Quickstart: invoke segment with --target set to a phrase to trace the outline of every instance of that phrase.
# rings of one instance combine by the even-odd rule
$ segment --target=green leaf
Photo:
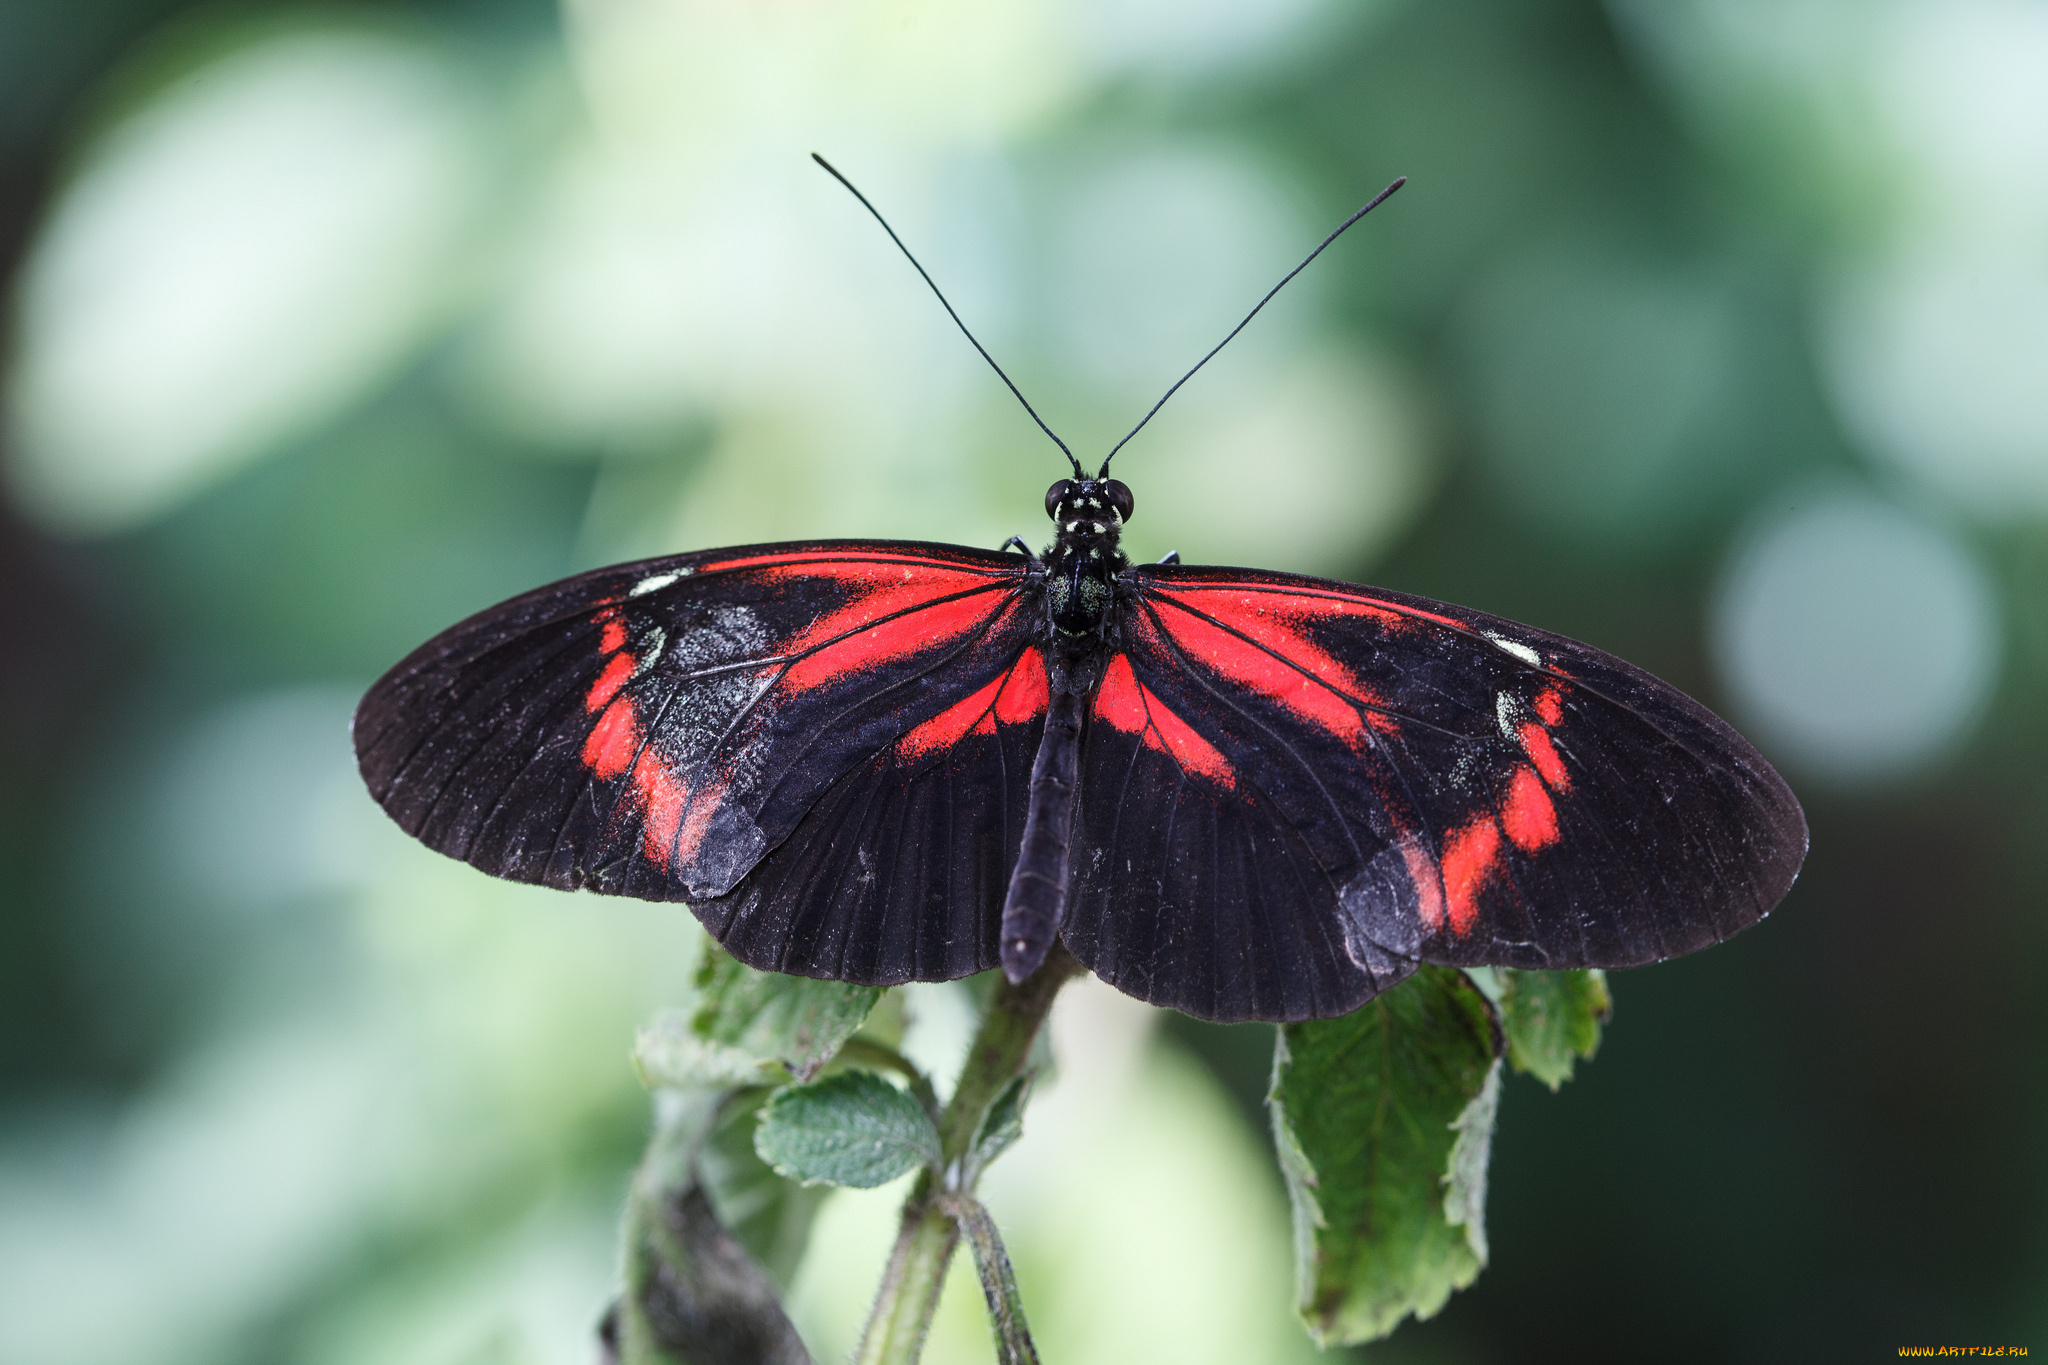
[[[809,1081],[860,1027],[884,993],[880,988],[764,972],[749,968],[709,942],[694,981],[700,1002],[690,1025],[693,1032],[710,1043],[781,1062],[798,1081]]]
[[[788,1068],[778,1060],[757,1056],[738,1048],[712,1043],[697,1034],[691,1026],[693,1010],[672,1009],[662,1011],[636,1032],[633,1060],[643,1084],[649,1088],[720,1090],[776,1084],[788,1078]]]
[[[1443,1201],[1445,1222],[1463,1228],[1469,1245],[1482,1267],[1489,1258],[1484,1219],[1491,1142],[1497,1116],[1501,1063],[1496,1059],[1488,1069],[1482,1088],[1451,1125],[1457,1135],[1450,1154]]]
[[[915,1099],[872,1072],[850,1070],[811,1084],[791,1086],[777,1092],[762,1109],[754,1143],[759,1156],[783,1176],[807,1185],[820,1183],[865,1188],[877,1187],[922,1165],[935,1165],[940,1157],[939,1135],[930,1118]]]
[[[1021,1137],[1023,1113],[1036,1072],[1027,1070],[1009,1083],[991,1104],[970,1146],[962,1187],[972,1189],[981,1172]]]
[[[1603,971],[1596,969],[1557,971],[1498,969],[1499,993],[1497,997],[1511,1065],[1518,1071],[1532,1075],[1555,1091],[1572,1076],[1577,1058],[1592,1059],[1599,1046],[1603,1024],[1611,1017],[1612,1002]]]
[[[1324,1346],[1382,1338],[1410,1313],[1426,1319],[1475,1278],[1487,1255],[1483,1226],[1484,1174],[1497,1095],[1498,1028],[1490,1001],[1456,969],[1424,966],[1411,978],[1344,1018],[1285,1025],[1279,1030],[1269,1103],[1277,1148],[1294,1212],[1299,1310],[1312,1336]]]
[[[883,994],[882,989],[755,971],[707,941],[693,985],[695,1003],[687,1009],[664,1011],[636,1036],[635,1062],[646,1085],[678,1088],[731,1088],[812,1078],[860,1027]]]
[[[754,1144],[759,1114],[772,1092],[759,1087],[732,1093],[725,1101],[696,1155],[696,1171],[717,1216],[761,1266],[786,1290],[792,1283],[818,1211],[831,1192],[829,1188],[799,1186],[781,1177],[758,1156]]]

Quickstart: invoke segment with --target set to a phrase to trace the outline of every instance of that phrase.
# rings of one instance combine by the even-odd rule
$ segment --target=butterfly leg
[[[1180,563],[1180,557],[1178,551],[1170,551],[1157,562],[1160,565],[1176,565]]]
[[[1038,562],[1038,556],[1021,537],[1013,535],[999,546],[998,550],[1008,550],[1013,547],[1019,552],[1034,563]]]
[[[1055,690],[1052,694],[1043,736],[1033,764],[1023,841],[1004,904],[1000,934],[1000,959],[1010,982],[1019,984],[1045,960],[1064,912],[1069,886],[1070,840],[1084,696],[1077,691]]]

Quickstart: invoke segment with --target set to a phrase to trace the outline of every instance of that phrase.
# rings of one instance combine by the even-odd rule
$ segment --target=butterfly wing
[[[601,569],[529,593],[468,619],[419,648],[369,690],[354,720],[358,763],[372,794],[402,827],[435,849],[507,879],[656,900],[686,900],[728,948],[757,967],[875,982],[956,977],[992,964],[1005,846],[1013,857],[1031,751],[1047,699],[1026,562],[1019,556],[910,542],[828,542],[712,551]]]
[[[1422,598],[1289,575],[1184,566],[1135,569],[1121,646],[1093,703],[1082,762],[1082,857],[1063,935],[1078,956],[1112,984],[1147,999],[1211,1018],[1303,1018],[1343,1014],[1423,962],[1546,968],[1637,965],[1691,951],[1727,937],[1763,917],[1788,890],[1806,850],[1805,820],[1785,783],[1747,742],[1698,703],[1629,664],[1566,638]]]

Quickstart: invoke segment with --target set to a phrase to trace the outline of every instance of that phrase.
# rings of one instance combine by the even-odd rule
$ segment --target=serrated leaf
[[[1454,1291],[1471,1283],[1484,1263],[1484,1169],[1491,1131],[1499,1037],[1492,1005],[1455,969],[1424,966],[1411,978],[1345,1018],[1284,1025],[1278,1032],[1269,1107],[1294,1215],[1299,1313],[1319,1345],[1347,1344],[1384,1337],[1407,1315],[1432,1317]]]
[[[775,1093],[762,1110],[754,1144],[760,1157],[784,1177],[802,1183],[874,1188],[922,1165],[936,1164],[940,1155],[940,1138],[929,1117],[914,1098],[869,1071],[850,1070],[811,1084],[790,1086]]]
[[[736,1092],[726,1099],[696,1155],[696,1172],[720,1221],[784,1290],[791,1286],[817,1214],[831,1189],[800,1186],[780,1176],[760,1158],[753,1144],[760,1111],[772,1092],[762,1087]]]
[[[689,1030],[705,1043],[783,1065],[798,1081],[810,1080],[858,1029],[884,993],[881,988],[762,972],[746,966],[708,942],[694,982],[698,1006],[689,1021]]]
[[[1573,1074],[1575,1059],[1591,1059],[1598,1049],[1603,1025],[1611,1016],[1612,1002],[1603,971],[1596,969],[1554,971],[1498,969],[1498,1000],[1510,1063],[1518,1071],[1533,1075],[1555,1092]]]
[[[719,1090],[777,1084],[789,1078],[788,1068],[779,1060],[757,1056],[736,1047],[710,1042],[692,1028],[695,1009],[666,1009],[636,1032],[633,1060],[643,1085],[651,1088]]]
[[[1497,1058],[1490,1066],[1480,1091],[1452,1124],[1456,1135],[1444,1181],[1443,1212],[1448,1224],[1464,1228],[1468,1244],[1482,1266],[1490,1257],[1484,1225],[1484,1216],[1491,1141],[1497,1117],[1501,1064]]]
[[[1035,1077],[1035,1072],[1027,1071],[1011,1081],[997,1096],[988,1109],[970,1147],[963,1187],[971,1189],[982,1171],[1021,1137],[1023,1112]]]

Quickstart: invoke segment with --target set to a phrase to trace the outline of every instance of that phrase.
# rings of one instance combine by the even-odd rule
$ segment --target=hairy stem
[[[1084,969],[1057,941],[1041,966],[1020,984],[999,983],[982,1020],[950,1099],[939,1119],[942,1171],[958,1171],[994,1099],[1022,1072],[1059,988]],[[920,1355],[947,1268],[960,1239],[959,1225],[948,1208],[943,1183],[928,1171],[919,1178],[903,1207],[898,1236],[856,1358],[857,1365],[914,1365]]]
[[[996,1340],[998,1365],[1041,1365],[1029,1331],[1011,1264],[997,1228],[986,1208],[971,1195],[946,1196],[946,1207],[972,1246]]]

